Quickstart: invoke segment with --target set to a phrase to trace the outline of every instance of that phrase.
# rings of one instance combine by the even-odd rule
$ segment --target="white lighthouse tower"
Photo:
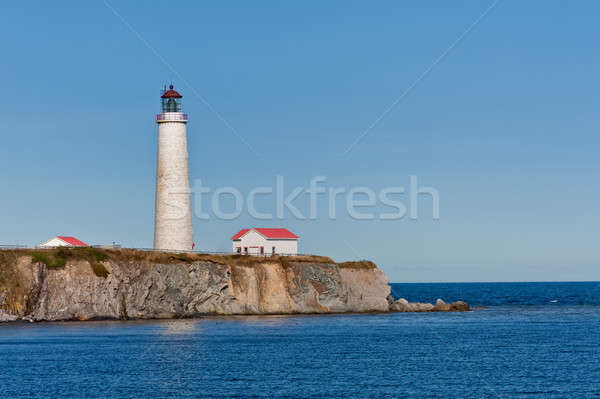
[[[158,135],[157,177],[156,188],[155,219],[154,248],[160,250],[181,250],[188,251],[193,249],[193,237],[189,177],[187,138],[187,131],[186,126],[188,119],[187,114],[182,113],[182,97],[171,85],[169,90],[164,90],[161,99],[161,113],[157,115]]]

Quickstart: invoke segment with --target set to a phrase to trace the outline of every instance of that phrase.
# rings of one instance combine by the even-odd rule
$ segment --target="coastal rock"
[[[2,310],[0,310],[0,322],[2,322],[15,321],[19,319],[19,317],[15,315],[12,315],[7,313]]]
[[[409,304],[409,303],[406,299],[402,298],[400,298],[391,304],[389,309],[392,311],[402,312],[408,310],[406,310]]]
[[[400,298],[391,305],[390,308],[391,311],[402,312],[427,312],[433,310],[433,305],[428,303],[409,303],[405,298]]]
[[[437,299],[435,307],[434,305],[433,311],[445,312],[450,311],[470,311],[470,307],[467,303],[463,301],[459,301],[453,302],[449,304],[440,299]]]
[[[469,304],[463,301],[457,301],[450,304],[451,306],[451,310],[456,311],[470,311],[470,307]]]
[[[4,310],[5,304],[6,299],[8,292],[7,290],[4,290],[0,291],[0,322],[13,321],[17,320],[19,316],[8,313]]]
[[[376,312],[388,311],[389,306],[386,298],[390,293],[391,289],[389,285],[389,280],[383,271],[377,268],[368,269],[341,268],[340,271],[341,298],[344,298],[345,308],[352,312]]]
[[[437,300],[435,306],[430,303],[422,303],[416,302],[412,303],[403,298],[400,298],[392,303],[389,307],[389,310],[395,312],[430,312],[434,311],[437,312],[460,311],[469,311],[470,309],[469,305],[465,302],[460,301],[449,304],[440,299]]]
[[[418,312],[428,312],[433,310],[433,305],[429,303],[411,303],[413,304],[409,304],[409,308],[413,311]]]
[[[404,306],[408,306],[409,304],[408,300],[404,299],[405,298],[400,298],[395,302],[398,304]]]
[[[438,298],[433,309],[435,311],[439,311],[441,312],[446,311],[450,311],[451,309],[451,305],[446,303],[441,299]]]
[[[396,312],[406,312],[409,310],[407,310],[409,305],[407,300],[403,298],[401,298],[391,304],[390,306],[390,310]]]
[[[386,299],[387,299],[388,305],[390,305],[390,306],[394,303],[394,299],[392,295],[388,295]]]
[[[203,260],[169,257],[167,262],[149,260],[144,252],[129,256],[117,256],[97,262],[74,257],[68,257],[64,266],[50,268],[40,262],[32,263],[32,256],[22,255],[7,266],[11,276],[0,298],[0,321],[32,319],[38,321],[113,319],[147,319],[192,317],[201,315],[274,314],[363,312],[388,312],[389,280],[379,268],[344,267],[332,262],[295,261],[291,258],[281,261],[248,257],[238,262],[229,262],[227,257]],[[104,275],[98,276],[98,269]]]

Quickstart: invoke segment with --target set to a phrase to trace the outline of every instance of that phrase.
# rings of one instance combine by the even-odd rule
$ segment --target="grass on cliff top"
[[[49,268],[57,268],[64,267],[68,259],[80,259],[87,260],[96,276],[106,278],[110,274],[104,265],[100,263],[108,260],[109,256],[102,251],[95,248],[87,247],[82,248],[69,248],[47,249],[39,249],[27,251],[28,255],[32,256],[32,263],[43,263]]]
[[[83,259],[89,262],[95,274],[100,277],[106,277],[109,273],[101,262],[109,260],[132,262],[145,262],[161,264],[171,264],[190,263],[202,261],[226,265],[249,267],[269,263],[279,263],[285,268],[289,267],[294,263],[309,263],[336,264],[339,268],[352,269],[373,269],[377,267],[373,262],[365,260],[357,261],[336,263],[330,257],[313,255],[283,256],[260,257],[247,255],[231,254],[176,253],[153,251],[147,251],[131,249],[121,249],[117,250],[86,247],[84,248],[70,248],[0,251],[1,252],[25,252],[33,258],[33,262],[42,262],[49,268],[56,268],[63,267],[68,259]]]
[[[358,261],[352,261],[337,263],[337,264],[339,268],[354,269],[376,269],[377,267],[373,262],[366,260],[362,260]]]
[[[307,263],[335,263],[331,258],[323,256],[305,255],[290,257],[280,256],[262,257],[233,254],[214,254],[192,253],[175,253],[152,251],[146,251],[130,249],[122,249],[120,250],[104,250],[111,259],[127,261],[147,261],[153,263],[171,264],[178,263],[190,263],[199,261],[203,261],[229,265],[250,267],[255,265],[267,263],[280,263],[285,266],[286,262]]]
[[[61,249],[54,251],[31,251],[32,263],[43,263],[49,268],[57,268],[65,266],[68,253],[66,250]]]
[[[257,265],[268,263],[279,263],[284,267],[288,267],[293,263],[309,263],[336,264],[339,268],[354,269],[374,269],[378,267],[372,262],[365,260],[336,263],[330,257],[314,255],[282,256],[259,257],[257,256],[233,254],[213,254],[191,253],[173,253],[135,250],[129,249],[124,249],[120,250],[106,250],[110,253],[110,257],[122,260],[135,260],[140,261],[144,260],[154,263],[190,263],[198,261],[206,261],[221,264],[250,267]]]

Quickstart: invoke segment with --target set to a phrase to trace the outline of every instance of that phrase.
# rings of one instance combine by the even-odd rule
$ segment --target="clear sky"
[[[74,235],[90,243],[118,242],[131,247],[152,247],[157,127],[154,118],[159,109],[159,89],[171,81],[182,94],[189,121],[190,177],[210,187],[233,186],[245,194],[256,186],[275,186],[276,176],[284,176],[287,192],[297,185],[307,187],[313,176],[326,176],[326,187],[409,187],[410,175],[440,192],[440,220],[432,220],[430,200],[422,198],[418,219],[356,221],[344,214],[330,221],[323,198],[316,220],[298,220],[287,213],[285,220],[257,221],[245,213],[233,220],[194,219],[194,239],[199,250],[230,251],[229,237],[242,227],[286,227],[301,236],[300,252],[330,255],[337,260],[364,258],[373,260],[384,269],[392,281],[489,281],[600,280],[599,139],[600,3],[592,1],[501,1],[435,64],[493,2],[489,1],[433,2],[199,2],[193,1],[129,2],[115,1],[7,2],[0,13],[1,138],[0,147],[0,244],[37,244],[56,234]],[[402,99],[348,154],[344,151],[395,101]],[[256,207],[273,212],[273,201],[264,196]],[[295,205],[306,210],[307,197],[301,196]]]

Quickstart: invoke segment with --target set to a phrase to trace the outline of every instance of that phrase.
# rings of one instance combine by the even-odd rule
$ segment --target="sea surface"
[[[112,322],[20,323],[0,324],[0,398],[93,398],[100,397],[131,398],[535,398],[600,398],[600,282],[584,283],[513,283],[393,284],[393,294],[411,301],[464,300],[480,308],[464,313],[411,313],[309,316],[213,317],[189,320]]]

